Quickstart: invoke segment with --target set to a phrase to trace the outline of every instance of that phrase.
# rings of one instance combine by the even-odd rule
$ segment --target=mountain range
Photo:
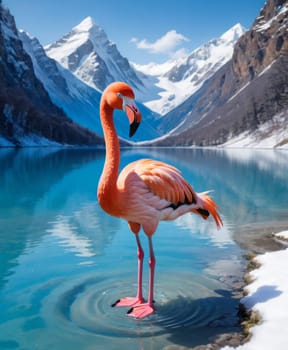
[[[288,100],[286,64],[288,59],[287,46],[287,36],[288,0],[268,0],[250,29],[246,30],[238,23],[218,38],[212,39],[183,58],[161,64],[140,65],[122,56],[116,45],[109,40],[104,30],[88,17],[57,41],[43,48],[37,39],[32,37],[22,30],[17,30],[13,16],[0,4],[0,75],[2,87],[0,98],[0,145],[22,145],[54,142],[58,144],[103,145],[102,132],[99,120],[99,103],[102,91],[112,81],[121,80],[130,84],[135,91],[139,107],[143,115],[143,124],[133,141],[142,145],[181,146],[215,146],[288,147],[288,133],[287,129],[288,115],[287,108]],[[121,112],[115,116],[117,130],[123,142],[127,142],[127,126]],[[16,85],[21,91],[14,102]],[[75,133],[71,136],[66,134],[70,128]],[[63,129],[62,123],[69,125]]]

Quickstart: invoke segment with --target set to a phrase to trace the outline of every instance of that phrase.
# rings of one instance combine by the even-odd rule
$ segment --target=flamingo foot
[[[152,314],[156,311],[155,307],[149,303],[145,303],[145,304],[136,305],[130,309],[127,313],[128,316],[132,316],[136,318],[137,319],[141,319],[148,316]]]
[[[137,305],[143,304],[144,303],[144,299],[143,298],[135,297],[125,297],[118,300],[110,306],[115,307],[126,307],[128,306],[133,307]]]

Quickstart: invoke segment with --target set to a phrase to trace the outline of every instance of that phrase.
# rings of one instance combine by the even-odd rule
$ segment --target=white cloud
[[[170,54],[171,58],[176,59],[188,56],[189,52],[186,48],[181,48],[176,51]]]
[[[181,34],[176,32],[175,30],[170,30],[165,34],[154,42],[150,42],[145,39],[140,40],[137,38],[133,37],[130,41],[132,43],[136,44],[137,48],[146,50],[150,52],[150,53],[159,54],[170,54],[170,56],[174,52],[176,47],[185,42],[187,42],[190,40]]]

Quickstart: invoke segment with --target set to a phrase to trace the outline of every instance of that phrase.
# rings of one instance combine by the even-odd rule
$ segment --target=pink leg
[[[154,281],[155,267],[156,261],[153,248],[152,241],[152,239],[153,238],[149,237],[149,253],[150,251],[149,265],[150,269],[149,288],[148,302],[147,303],[143,303],[139,305],[136,305],[130,309],[127,313],[129,316],[133,316],[136,318],[143,318],[148,316],[155,312],[154,301],[153,302],[154,294]]]
[[[138,266],[138,284],[137,293],[136,297],[125,297],[120,299],[113,304],[112,303],[112,307],[117,306],[117,307],[124,306],[134,306],[140,304],[142,304],[144,301],[142,290],[142,284],[143,266],[144,252],[141,245],[140,239],[138,234],[135,234],[136,238],[137,246]]]

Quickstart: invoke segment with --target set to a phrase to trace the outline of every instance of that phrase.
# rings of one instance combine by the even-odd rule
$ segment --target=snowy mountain
[[[162,90],[150,101],[145,100],[145,105],[151,109],[163,115],[174,109],[199,89],[207,79],[211,77],[218,69],[231,59],[233,52],[234,46],[238,39],[242,36],[245,31],[244,27],[239,24],[236,24],[219,38],[212,40],[193,51],[187,57],[157,65],[150,64],[146,65],[140,65],[134,64],[135,69],[143,73],[148,76],[150,75],[156,79],[156,86]]]
[[[234,48],[232,59],[219,69],[212,77],[205,81],[201,88],[176,108],[165,116],[165,122],[158,127],[165,131],[168,127],[174,130],[154,143],[163,146],[187,145],[212,146],[219,145],[232,146],[271,147],[288,148],[287,126],[288,122],[288,69],[288,0],[268,0],[251,28],[243,35],[239,39]]]
[[[124,81],[133,86],[135,90],[140,90],[144,88],[142,83],[134,70],[130,65],[128,60],[121,55],[118,50],[116,45],[109,40],[104,30],[94,23],[91,17],[87,17],[78,25],[74,27],[71,31],[56,42],[45,47],[47,55],[60,63],[64,68],[68,69],[76,76],[84,82],[99,91],[103,91],[107,85],[116,80]]]
[[[80,127],[74,123],[57,107],[53,104],[42,84],[35,75],[31,59],[23,49],[22,43],[19,37],[13,16],[0,4],[0,146],[18,146],[57,145],[63,144],[78,145],[95,145],[102,141],[93,133]]]
[[[103,136],[102,128],[99,116],[99,107],[101,95],[99,91],[88,85],[73,74],[70,70],[65,68],[54,60],[48,57],[44,49],[36,38],[32,38],[25,32],[21,30],[20,35],[24,48],[31,58],[34,66],[35,73],[38,78],[43,84],[48,92],[50,97],[54,103],[65,111],[65,112],[74,122],[95,132],[99,135]],[[160,135],[153,125],[157,122],[158,116],[139,103],[143,116],[142,132],[136,134],[132,141],[137,141],[150,140]],[[122,113],[117,111],[115,121],[119,136],[124,139],[128,139],[128,127],[121,115]]]

